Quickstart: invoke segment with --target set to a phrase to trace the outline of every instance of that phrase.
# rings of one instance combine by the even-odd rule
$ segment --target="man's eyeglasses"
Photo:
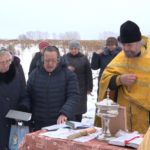
[[[0,65],[11,64],[12,60],[10,59],[5,61],[0,61]]]
[[[44,60],[45,63],[50,64],[48,63],[53,63],[54,64],[58,62],[58,60]]]

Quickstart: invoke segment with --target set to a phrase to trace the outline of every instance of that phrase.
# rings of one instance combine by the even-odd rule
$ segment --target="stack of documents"
[[[70,121],[68,125],[68,123],[66,124],[60,124],[54,125],[47,127],[41,128],[44,129],[48,130],[48,132],[42,133],[40,135],[49,137],[54,138],[66,139],[73,140],[79,142],[86,142],[96,138],[102,131],[101,128],[91,127],[87,128],[89,127],[85,126],[81,123],[76,122],[71,122],[70,124]],[[75,124],[73,128],[72,126],[72,123],[74,123]],[[83,127],[86,127],[86,129],[83,129]],[[80,129],[77,128],[81,127],[80,128]]]

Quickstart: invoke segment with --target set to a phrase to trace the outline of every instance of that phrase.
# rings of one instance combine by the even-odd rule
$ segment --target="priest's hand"
[[[134,74],[123,74],[119,76],[119,80],[121,85],[129,86],[136,82],[137,78],[138,77]]]
[[[63,114],[62,114],[58,117],[57,122],[57,124],[61,124],[66,122],[67,121],[67,117]]]

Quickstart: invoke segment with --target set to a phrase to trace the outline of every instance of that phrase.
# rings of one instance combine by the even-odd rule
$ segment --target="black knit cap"
[[[127,21],[121,25],[120,30],[120,39],[121,43],[131,43],[136,42],[141,40],[141,33],[139,28],[137,24],[131,21]]]

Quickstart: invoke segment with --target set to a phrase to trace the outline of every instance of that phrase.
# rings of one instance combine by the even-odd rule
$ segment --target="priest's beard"
[[[139,56],[140,52],[141,51],[124,51],[124,52],[126,56],[126,57],[130,58]]]

